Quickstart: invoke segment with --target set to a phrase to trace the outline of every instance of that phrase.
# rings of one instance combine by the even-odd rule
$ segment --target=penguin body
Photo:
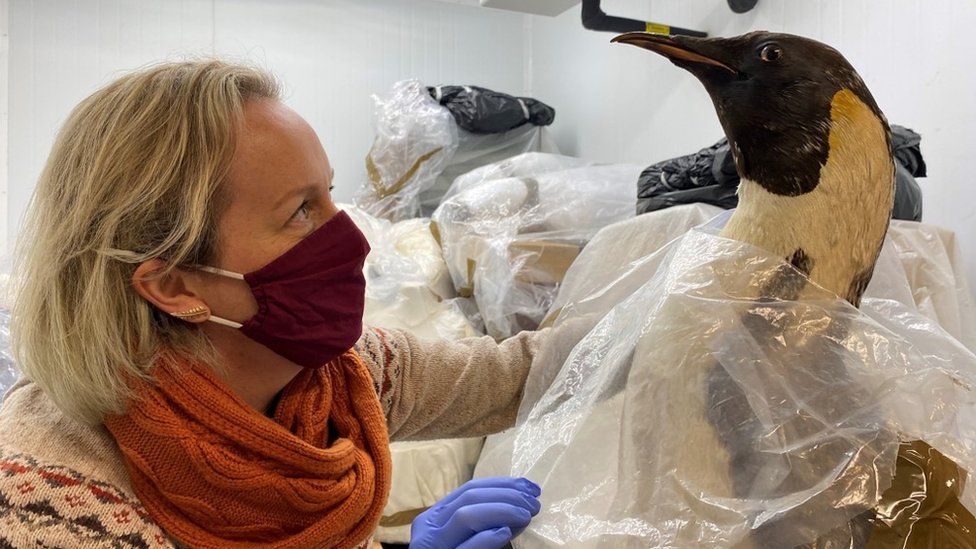
[[[659,53],[697,77],[708,91],[727,137],[740,178],[739,206],[721,233],[724,237],[746,242],[782,257],[793,266],[770,273],[747,289],[758,304],[743,312],[741,320],[761,353],[785,351],[796,363],[756,364],[756,374],[782,380],[802,380],[786,386],[831,386],[824,409],[844,411],[863,398],[856,383],[847,383],[845,364],[831,362],[832,352],[822,346],[843,341],[848,329],[842,323],[784,324],[767,317],[762,304],[769,299],[795,300],[824,295],[807,280],[858,306],[871,277],[886,234],[893,202],[895,169],[891,153],[889,125],[859,75],[839,52],[819,42],[791,35],[757,32],[734,38],[669,37],[632,32],[613,39]],[[672,446],[677,477],[686,480],[687,501],[703,524],[685,524],[671,546],[696,546],[695,539],[713,525],[736,524],[725,504],[728,498],[746,498],[761,494],[791,494],[822,480],[822,474],[851,455],[843,440],[806,453],[802,459],[763,450],[756,440],[773,435],[798,442],[830,418],[798,417],[784,420],[775,433],[767,433],[740,387],[706,349],[686,349],[686,359],[671,372],[643,381],[651,398],[667,398],[670,426],[628,425],[632,440]],[[821,491],[824,499],[810,507],[824,512],[831,501],[848,506],[834,522],[842,528],[810,541],[817,519],[803,505],[781,517],[751,518],[751,535],[736,542],[735,547],[790,547],[809,542],[817,546],[878,546],[874,539],[904,539],[912,533],[913,518],[900,517],[902,525],[886,514],[900,498],[910,497],[958,503],[958,489],[936,496],[918,496],[940,488],[910,483],[910,444],[922,445],[931,456],[934,450],[921,442],[901,444],[894,488],[885,492],[880,506],[871,512],[871,492],[844,494],[846,483],[864,470],[851,461],[835,482]],[[895,441],[893,433],[880,432],[876,442],[853,454],[871,463]],[[653,337],[638,342],[634,360],[656,362]],[[628,502],[629,511],[652,514],[661,502],[643,501],[638,488],[636,501]],[[972,515],[957,505],[955,518],[964,530],[974,523]],[[641,383],[644,369],[634,366],[629,383]],[[789,471],[783,478],[767,478],[768,471]]]

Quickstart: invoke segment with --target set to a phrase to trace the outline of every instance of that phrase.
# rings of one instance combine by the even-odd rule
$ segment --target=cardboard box
[[[553,285],[560,283],[571,265],[581,251],[582,246],[576,243],[561,241],[538,239],[527,239],[513,241],[509,247],[510,260],[524,262],[515,276],[518,281],[532,284]]]

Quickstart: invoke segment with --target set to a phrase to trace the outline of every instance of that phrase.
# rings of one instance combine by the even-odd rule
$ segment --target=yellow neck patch
[[[831,108],[831,118],[832,126],[836,128],[840,125],[857,128],[863,125],[878,125],[878,116],[851,90],[846,88],[837,92],[832,99]],[[845,133],[832,131],[829,136],[829,144],[832,151],[840,145],[839,140]]]
[[[826,163],[822,166],[817,187],[806,194],[792,197],[773,194],[754,182],[744,179],[739,188],[739,206],[723,232],[724,236],[752,243],[785,258],[791,257],[799,248],[813,261],[811,279],[840,296],[847,296],[853,283],[873,267],[887,227],[892,203],[894,167],[887,141],[884,122],[849,88],[835,93],[831,105],[830,149]]]

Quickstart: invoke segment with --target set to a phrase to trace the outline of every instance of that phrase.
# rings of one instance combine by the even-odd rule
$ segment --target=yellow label
[[[670,35],[670,26],[651,22],[646,22],[646,32],[650,33],[666,35]]]

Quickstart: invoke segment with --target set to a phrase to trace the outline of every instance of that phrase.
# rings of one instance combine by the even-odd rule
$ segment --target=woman
[[[421,341],[407,333],[362,328],[366,241],[347,215],[338,211],[330,196],[334,173],[312,127],[280,102],[275,81],[260,70],[212,61],[165,64],[125,76],[90,96],[75,109],[61,131],[38,184],[25,229],[14,318],[15,353],[25,376],[7,395],[0,417],[0,546],[190,546],[359,547],[367,545],[388,495],[390,476],[389,440],[478,436],[498,431],[513,424],[529,366],[546,333],[524,333],[499,345],[487,338],[454,343]],[[418,547],[500,547],[539,511],[538,488],[523,479],[484,479],[468,485],[418,518],[413,527]]]

